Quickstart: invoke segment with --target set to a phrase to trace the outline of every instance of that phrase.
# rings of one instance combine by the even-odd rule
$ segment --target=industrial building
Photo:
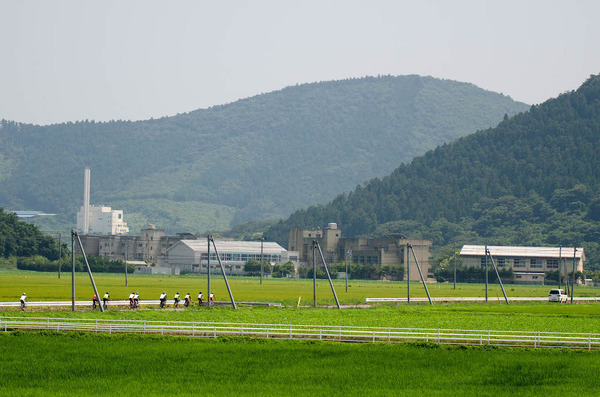
[[[85,235],[89,234],[102,235],[123,235],[129,232],[127,225],[123,220],[123,210],[112,210],[111,207],[94,205],[90,205],[90,168],[84,169],[84,193],[83,204],[77,214],[77,232]]]
[[[112,259],[144,261],[151,265],[153,263],[159,266],[164,265],[167,249],[171,247],[182,239],[193,239],[197,238],[193,234],[185,233],[181,233],[174,236],[166,236],[164,230],[157,229],[154,225],[150,224],[147,228],[142,230],[140,236],[98,235],[80,235],[86,254],[90,255],[106,257]]]
[[[297,253],[288,251],[275,242],[217,240],[213,241],[217,249],[218,253],[227,275],[244,275],[244,264],[249,260],[261,261],[261,252],[264,261],[272,265],[285,263],[289,261],[297,263]],[[179,268],[180,273],[207,273],[209,244],[206,238],[199,240],[181,240],[166,251],[166,266],[173,268]],[[210,257],[211,273],[219,273],[220,269],[217,256],[211,243],[210,248]]]
[[[394,265],[402,265],[406,267],[406,263],[410,263],[410,275],[411,281],[421,280],[412,253],[407,249],[408,243],[412,246],[424,277],[433,278],[429,273],[430,267],[430,248],[432,244],[432,240],[410,239],[402,235],[391,235],[380,238],[344,238],[336,223],[329,223],[327,229],[301,229],[296,227],[290,231],[289,247],[290,251],[297,251],[300,263],[306,265],[312,265],[312,242],[317,240],[327,263],[342,262],[347,259],[355,263],[368,264],[377,266]],[[405,272],[405,279],[409,273]]]
[[[583,248],[575,248],[561,247],[530,247],[508,246],[487,246],[488,250],[498,268],[503,269],[512,267],[515,275],[515,283],[532,284],[544,284],[546,272],[560,270],[562,275],[566,273],[571,274],[573,270],[573,262],[575,262],[575,272],[583,272],[585,257]],[[461,250],[460,254],[463,266],[470,267],[484,267],[486,262],[485,245],[464,245]],[[488,266],[492,269],[492,264],[488,258]]]
[[[77,232],[83,234],[110,235],[123,235],[128,233],[129,229],[126,222],[124,222],[122,210],[112,210],[111,207],[103,206],[89,205],[87,213],[88,215],[87,231],[86,232],[84,223],[85,211],[83,205],[77,215]]]

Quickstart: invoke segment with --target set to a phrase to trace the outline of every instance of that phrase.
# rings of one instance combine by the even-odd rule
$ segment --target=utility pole
[[[454,281],[454,290],[456,290],[456,245],[455,241],[453,245],[454,261],[453,277]]]
[[[207,276],[208,286],[208,291],[207,295],[208,307],[211,307],[211,301],[210,297],[211,293],[211,280],[210,259],[210,244],[212,237],[213,236],[208,235],[207,238],[208,245],[207,262],[208,263],[207,268],[208,278]]]
[[[316,241],[316,247],[317,247],[325,269],[329,282],[330,286],[336,302],[338,309],[341,309],[341,307],[334,288],[330,273],[327,266],[325,259],[319,244]]]
[[[128,253],[128,240],[126,240],[125,255],[125,286],[128,286],[128,282],[127,275],[128,271],[127,267]]]
[[[561,284],[562,266],[562,246],[560,246],[559,249],[559,260],[558,279],[558,288],[561,289]]]
[[[313,306],[316,307],[317,305],[316,284],[316,255],[315,250],[316,242],[317,241],[313,240],[312,244],[313,274]]]
[[[427,295],[430,305],[433,305],[428,289],[426,285],[425,279],[423,275],[415,252],[413,246],[409,242],[408,247],[412,252],[414,260],[421,279],[422,283]]]
[[[75,248],[74,239],[74,232],[75,231],[71,230],[72,247],[71,251],[72,255],[72,303],[72,310],[74,313],[75,309],[75,259],[74,246]]]
[[[59,264],[58,277],[60,280],[61,276],[61,265],[62,261],[61,240],[61,234],[60,232],[58,233],[59,239]]]
[[[347,293],[348,291],[348,251],[346,251],[345,260],[345,289]]]
[[[574,247],[573,262],[573,267],[571,285],[571,304],[573,304],[574,288],[575,282],[576,262],[576,247]]]
[[[485,246],[485,300],[487,304],[488,302],[488,252],[489,252],[486,244]]]
[[[260,266],[260,283],[262,286],[263,274],[264,269],[263,266],[263,247],[264,237],[261,237],[260,239],[261,243],[261,247]]]
[[[210,241],[212,241],[214,250],[221,269],[222,275],[224,279],[230,298],[233,309],[237,309],[237,307],[231,291],[225,271],[225,269],[222,263],[215,243],[213,238],[211,236]],[[210,294],[209,296],[209,301],[210,299]]]
[[[410,256],[409,249],[410,245],[411,244],[407,243],[406,248],[406,253],[407,273],[407,303],[410,304],[411,295],[410,294]]]

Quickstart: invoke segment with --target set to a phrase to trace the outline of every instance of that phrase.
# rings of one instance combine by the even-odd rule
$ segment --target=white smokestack
[[[89,231],[89,216],[90,194],[90,169],[85,167],[84,176],[84,188],[83,211],[83,235],[87,235]]]

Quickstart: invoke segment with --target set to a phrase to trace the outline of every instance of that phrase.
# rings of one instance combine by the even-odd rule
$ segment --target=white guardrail
[[[190,322],[171,322],[131,320],[75,319],[30,317],[0,317],[0,330],[7,332],[13,330],[43,330],[119,333],[134,333],[172,335],[215,338],[224,335],[245,337],[350,342],[381,342],[394,343],[412,341],[434,342],[441,344],[511,346],[515,347],[600,349],[600,334],[590,333],[572,333],[550,332],[440,329],[396,328],[337,326],[258,324]]]

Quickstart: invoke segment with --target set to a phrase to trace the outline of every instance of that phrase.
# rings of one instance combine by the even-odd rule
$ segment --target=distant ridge
[[[82,199],[82,174],[84,167],[90,167],[94,175],[91,188],[91,202],[124,209],[127,222],[133,232],[150,222],[170,232],[221,230],[243,221],[280,218],[303,206],[326,201],[372,177],[389,173],[400,164],[443,143],[498,123],[505,114],[511,115],[527,110],[528,106],[470,84],[419,76],[382,76],[298,85],[227,104],[160,119],[134,122],[118,121],[98,123],[91,121],[38,126],[2,121],[0,131],[0,206],[23,210],[34,209],[58,214],[48,227],[71,228]]]
[[[329,222],[338,222],[345,236],[380,235],[399,232],[415,237],[432,238],[437,248],[454,242],[471,244],[584,246],[589,268],[600,270],[600,76],[591,76],[578,90],[561,95],[514,117],[506,119],[494,128],[478,132],[432,150],[393,171],[388,177],[373,179],[347,194],[340,195],[327,204],[297,211],[288,218],[267,230],[267,234],[281,243],[287,242],[290,227],[323,227]]]

